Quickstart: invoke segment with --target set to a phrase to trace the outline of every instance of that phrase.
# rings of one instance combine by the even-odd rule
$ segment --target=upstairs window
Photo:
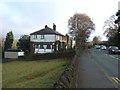
[[[59,36],[57,35],[56,34],[56,39],[59,40]]]
[[[37,35],[34,35],[33,38],[36,39],[37,39]]]
[[[41,35],[41,39],[44,39],[45,38],[44,35]]]

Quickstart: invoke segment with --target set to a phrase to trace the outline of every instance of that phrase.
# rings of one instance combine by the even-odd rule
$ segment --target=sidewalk
[[[91,57],[89,52],[85,52],[87,53],[83,53],[80,58],[78,67],[79,69],[78,68],[77,81],[76,88],[115,88],[111,82],[100,69],[95,63],[93,60],[93,58]]]

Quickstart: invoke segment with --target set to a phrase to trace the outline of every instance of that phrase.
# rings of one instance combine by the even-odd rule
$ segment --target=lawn
[[[57,82],[61,74],[65,69],[65,65],[69,63],[70,61],[70,59],[54,59],[52,60],[47,60],[43,61],[45,60],[39,61],[18,61],[3,63],[2,66],[3,73],[2,74],[2,82],[3,82],[2,84],[3,88],[52,88],[54,83]]]

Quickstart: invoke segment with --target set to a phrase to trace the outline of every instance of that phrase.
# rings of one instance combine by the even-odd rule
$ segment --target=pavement
[[[76,76],[77,76],[77,82],[75,88],[119,88],[117,87],[116,87],[104,72],[104,70],[103,72],[97,64],[96,64],[94,59],[89,51],[84,52],[82,55],[81,55],[79,59],[78,72]]]

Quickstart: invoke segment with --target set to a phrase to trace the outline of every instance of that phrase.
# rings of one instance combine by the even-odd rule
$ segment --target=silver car
[[[100,45],[95,45],[96,50],[97,49],[100,49]]]
[[[108,48],[104,45],[101,45],[101,50],[106,50]]]

